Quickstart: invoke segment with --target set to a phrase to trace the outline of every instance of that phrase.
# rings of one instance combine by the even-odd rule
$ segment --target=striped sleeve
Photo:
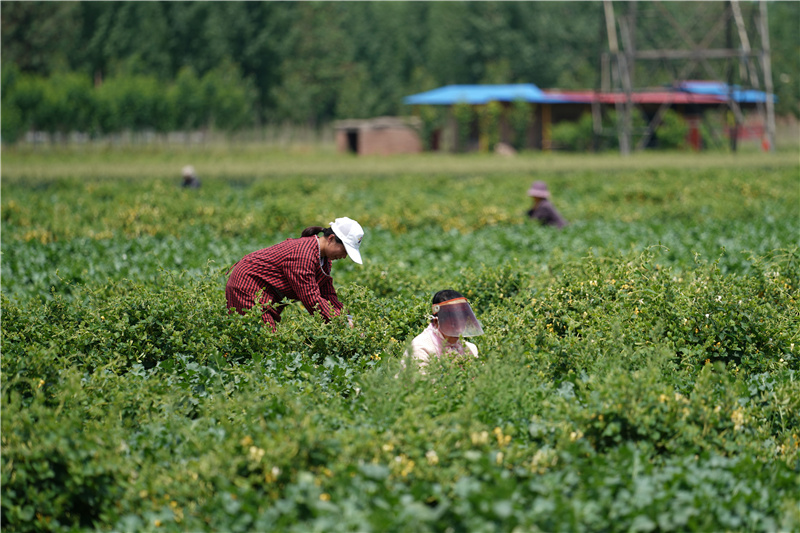
[[[292,290],[309,313],[313,314],[317,310],[327,322],[332,316],[331,304],[322,294],[315,273],[319,260],[319,252],[318,245],[314,241],[313,246],[297,246],[291,253],[284,264],[283,273]]]
[[[323,280],[321,280],[319,284],[321,295],[333,305],[335,315],[336,314],[343,309],[343,305],[339,300],[333,284],[333,280],[330,274],[331,264],[330,260],[326,260],[325,267],[322,268],[325,275]]]

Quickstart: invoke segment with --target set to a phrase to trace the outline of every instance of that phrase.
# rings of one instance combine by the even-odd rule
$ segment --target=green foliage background
[[[797,378],[800,341],[798,229],[800,214],[797,154],[744,154],[727,158],[668,154],[646,157],[530,156],[502,159],[484,155],[376,159],[212,147],[202,152],[4,149],[2,184],[2,524],[4,531],[514,531],[700,531],[721,530],[788,531],[800,528],[800,386]],[[225,271],[241,256],[346,214],[366,227],[362,267],[346,261],[334,265],[336,288],[356,323],[351,330],[341,317],[326,325],[293,303],[276,334],[262,328],[258,315],[228,316],[224,307]],[[466,293],[484,326],[477,360],[439,359],[424,375],[400,361],[407,342],[423,329],[432,293],[447,286]],[[559,232],[526,221],[527,188],[532,179],[545,179],[570,226]],[[181,190],[174,172],[189,158],[203,178],[200,190]]]
[[[3,140],[7,142],[33,126],[46,131],[77,130],[89,133],[113,126],[111,117],[98,124],[83,124],[80,117],[70,117],[69,111],[92,109],[92,86],[107,82],[115,86],[101,92],[131,91],[130,108],[148,102],[135,119],[127,120],[125,109],[116,115],[122,126],[135,131],[143,120],[151,129],[207,127],[231,128],[287,121],[314,126],[339,118],[360,118],[404,114],[403,97],[452,83],[533,83],[543,88],[590,89],[599,88],[601,54],[608,49],[603,2],[132,2],[6,2],[2,3]],[[686,49],[686,38],[712,49],[729,47],[724,30],[708,41],[709,28],[723,15],[724,2],[641,3],[615,6],[618,18],[636,10],[635,44],[650,49]],[[800,115],[800,39],[800,3],[776,0],[767,5],[777,115]],[[635,79],[652,86],[671,83],[679,71],[688,79],[709,79],[705,65],[682,61],[637,61]],[[756,38],[758,3],[741,3],[743,21],[751,40]],[[747,84],[735,64],[730,69],[712,60],[719,81]],[[70,104],[58,115],[51,106]],[[683,33],[666,23],[672,17]],[[741,46],[735,35],[732,46]]]

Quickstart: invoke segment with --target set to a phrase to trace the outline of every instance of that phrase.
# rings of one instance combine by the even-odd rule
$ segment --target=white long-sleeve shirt
[[[443,335],[433,325],[429,325],[423,332],[412,340],[410,357],[416,361],[421,369],[428,365],[432,357],[440,357],[448,354],[457,355],[471,355],[478,358],[478,350],[476,345],[468,341],[459,339],[456,343],[451,344],[447,342]]]

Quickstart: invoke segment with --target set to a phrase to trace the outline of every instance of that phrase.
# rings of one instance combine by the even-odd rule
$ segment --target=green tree
[[[12,96],[15,94],[15,87],[21,75],[16,65],[12,63],[2,66],[2,74],[0,74],[0,114],[2,117],[0,124],[0,135],[3,143],[12,144],[23,135],[26,126],[22,111]]]
[[[88,132],[92,131],[92,119],[95,107],[94,96],[91,81],[88,76],[81,73],[73,72],[64,74],[58,74],[48,78],[48,83],[52,96],[51,121],[54,131],[65,133],[73,131]]]
[[[227,131],[236,129],[250,123],[251,113],[254,97],[252,87],[247,80],[242,79],[238,68],[230,63],[225,63],[207,73],[202,80],[202,93],[204,106],[208,113],[207,121],[209,125]]]
[[[20,119],[25,129],[37,127],[40,113],[39,107],[41,102],[45,99],[46,87],[46,83],[42,77],[37,75],[20,73],[16,78],[13,84],[7,88],[8,94],[6,94],[4,90],[3,99],[8,105],[16,108],[19,112]]]
[[[293,6],[295,21],[282,46],[281,84],[272,92],[275,99],[277,117],[313,125],[334,118],[339,85],[342,80],[348,61],[352,56],[352,41],[341,28],[341,11],[346,8],[339,4],[327,3],[300,3]]]
[[[172,76],[171,63],[167,44],[170,29],[165,15],[164,4],[160,2],[121,2],[114,3],[105,22],[107,29],[101,46],[110,74],[145,74],[168,80]]]
[[[338,117],[363,117],[396,114],[401,105],[405,83],[401,76],[402,52],[399,35],[404,30],[396,24],[404,9],[398,3],[393,6],[382,6],[372,2],[359,2],[348,6],[341,11],[340,25],[342,30],[348,37],[352,44],[342,51],[342,78],[338,86],[339,100],[336,113]],[[380,34],[379,40],[373,37]]]
[[[201,83],[194,69],[187,66],[180,70],[174,82],[167,90],[167,100],[174,113],[175,127],[184,130],[190,130],[200,127],[206,119]]]
[[[800,3],[794,2],[769,2],[768,7],[768,15],[774,89],[778,99],[776,105],[776,113],[783,115],[791,114],[800,119],[800,58],[800,38],[798,38],[798,27],[800,27]]]
[[[375,110],[381,108],[375,103],[379,97],[371,84],[369,75],[365,66],[356,62],[345,65],[342,79],[337,91],[339,95],[336,102],[336,116],[342,118],[368,118],[375,115]]]
[[[24,1],[26,2],[2,2],[2,10],[0,40],[2,47],[2,65],[15,63],[22,71],[44,75],[48,75],[54,72],[72,69],[69,59],[74,51],[81,46],[79,37],[81,29],[79,4],[74,2]]]
[[[126,130],[135,131],[141,131],[150,129],[163,130],[162,123],[171,123],[171,110],[167,103],[166,92],[163,85],[154,76],[119,76],[107,80],[97,91],[97,118],[99,129],[106,133],[118,132]]]
[[[0,138],[4,144],[12,144],[18,140],[24,133],[25,128],[22,113],[18,107],[9,101],[3,99],[0,103],[0,114],[2,114],[2,121],[0,124]]]
[[[403,96],[448,84],[483,83],[534,83],[540,87],[574,89],[597,87],[599,78],[599,54],[608,47],[602,2],[195,2],[52,2],[30,1],[2,3],[2,65],[15,65],[24,73],[46,76],[75,71],[98,86],[106,79],[126,75],[151,76],[167,86],[190,67],[199,79],[224,64],[237,64],[240,80],[247,80],[254,92],[250,121],[288,120],[317,124],[336,118],[404,113]],[[694,4],[640,2],[615,6],[620,17],[634,10],[638,13],[634,40],[640,47],[669,49],[685,45],[682,34],[663,23],[665,9],[696,43],[704,40],[709,32],[701,17],[724,9],[724,3],[705,2]],[[774,84],[779,114],[793,113],[800,116],[800,41],[796,35],[800,19],[799,2],[768,2]],[[651,85],[668,83],[692,64],[689,59],[665,62],[636,61],[635,82]],[[740,4],[753,48],[760,46],[755,31],[759,4]],[[15,112],[23,123],[30,118],[25,108],[4,100],[10,118]],[[711,49],[728,46],[724,30],[707,43]],[[685,72],[685,77],[710,77],[701,63]],[[733,66],[733,83],[741,83],[739,69]],[[726,77],[726,70],[716,61],[718,77]],[[175,124],[198,122],[184,117]]]

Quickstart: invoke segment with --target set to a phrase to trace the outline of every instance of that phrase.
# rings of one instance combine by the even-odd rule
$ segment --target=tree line
[[[451,83],[534,83],[542,88],[595,89],[600,83],[600,55],[608,46],[602,2],[2,2],[2,87],[3,139],[30,128],[56,132],[70,129],[96,133],[142,129],[161,131],[207,127],[231,129],[283,121],[316,126],[338,118],[362,118],[406,113],[402,97]],[[800,70],[796,29],[800,20],[800,3],[769,2],[769,21],[778,113],[800,115]],[[648,3],[640,9],[636,40],[651,47],[679,46],[680,38]],[[699,43],[704,30],[697,14],[715,9],[716,1],[689,5],[666,3],[665,8]],[[636,79],[668,84],[680,64],[637,64]],[[757,6],[742,5],[746,21],[750,26]],[[724,33],[708,47],[724,46]],[[708,77],[699,68],[695,77]],[[621,13],[626,7],[615,3]]]

